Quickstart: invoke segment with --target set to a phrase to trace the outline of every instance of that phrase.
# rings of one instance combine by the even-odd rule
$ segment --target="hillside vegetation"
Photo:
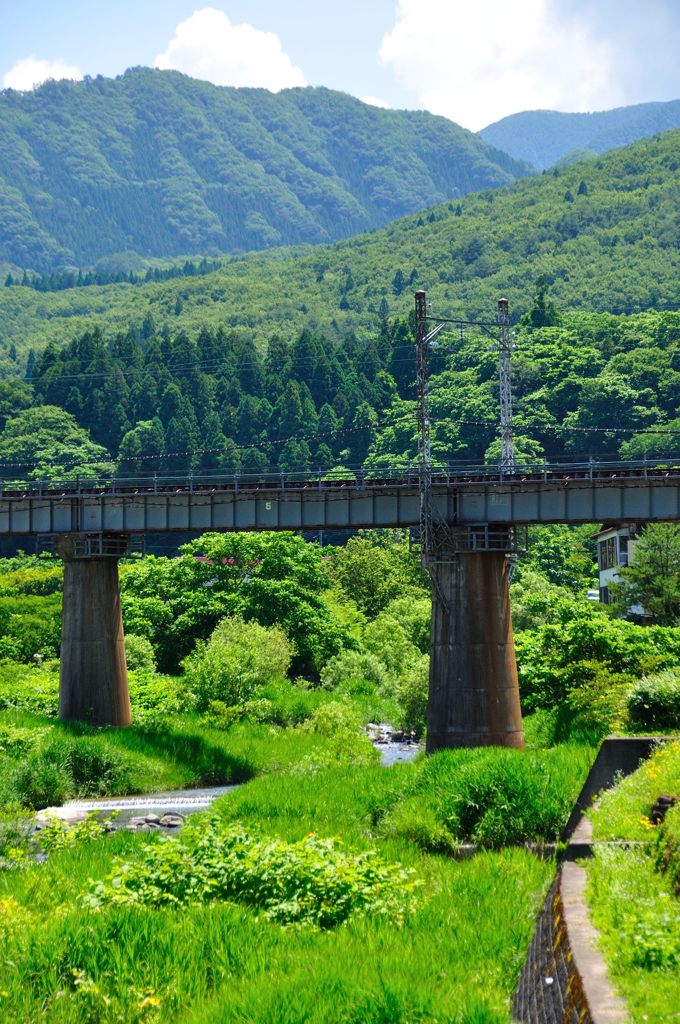
[[[410,211],[481,188],[504,185],[530,170],[448,120],[422,112],[382,110],[325,88],[293,89],[274,94],[264,89],[221,88],[174,72],[137,68],[112,81],[100,76],[80,82],[52,81],[31,92],[4,91],[0,96],[0,262],[41,272],[89,265],[115,256],[114,266],[137,270],[140,258],[200,254],[204,256],[287,244],[326,242],[380,226]]]
[[[479,134],[486,141],[510,154],[517,159],[525,161],[542,170],[553,165],[577,152],[587,151],[598,154],[680,126],[680,99],[675,101],[646,103],[591,113],[565,113],[547,110],[526,111],[511,115],[483,129]]]
[[[538,279],[546,277],[558,306],[626,313],[649,308],[677,309],[680,262],[680,132],[673,132],[613,152],[598,160],[517,183],[506,189],[477,193],[395,222],[383,230],[327,246],[234,256],[218,271],[158,282],[79,288],[44,294],[25,287],[0,287],[0,335],[5,356],[16,355],[21,368],[28,346],[42,348],[49,340],[62,344],[96,323],[110,331],[126,331],[132,322],[139,328],[149,314],[158,330],[225,328],[238,330],[249,345],[262,347],[276,331],[290,337],[306,327],[336,343],[351,329],[361,338],[375,333],[378,315],[406,314],[412,308],[414,287],[426,287],[435,310],[445,313],[492,314],[497,296],[507,294],[514,315],[529,308]]]

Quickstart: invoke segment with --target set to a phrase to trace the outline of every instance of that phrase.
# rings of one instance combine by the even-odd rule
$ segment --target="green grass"
[[[387,769],[374,764],[323,766],[318,755],[337,754],[333,739],[300,730],[241,724],[229,730],[200,731],[204,746],[239,756],[259,776],[221,799],[213,808],[227,822],[237,823],[253,835],[297,842],[310,833],[333,838],[348,855],[375,848],[383,862],[412,870],[422,882],[416,909],[399,928],[378,915],[358,917],[332,929],[282,927],[268,920],[261,911],[224,900],[170,910],[107,905],[93,911],[83,900],[95,881],[109,877],[117,856],[134,864],[142,862],[147,842],[157,843],[160,837],[123,834],[52,853],[46,862],[0,875],[0,1018],[27,1024],[38,1019],[55,1024],[111,1024],[115,1022],[178,1021],[188,1024],[331,1022],[437,1024],[508,1024],[510,1001],[541,900],[555,867],[520,848],[484,852],[462,863],[440,854],[407,831],[385,827],[399,808],[417,801],[439,811],[466,766],[505,765],[507,751],[458,751]],[[195,754],[196,722],[174,723],[169,735],[131,729],[101,734],[117,751],[184,769]],[[568,805],[594,752],[561,747],[554,751],[510,754],[527,777],[537,774],[537,758],[548,758],[555,770],[547,774],[547,789]],[[438,828],[448,827],[440,815]]]
[[[648,840],[648,845],[629,848],[597,846],[594,859],[588,863],[588,901],[594,924],[600,932],[602,947],[614,984],[625,1000],[634,1024],[662,1024],[670,1019],[669,1012],[680,1005],[680,907],[675,891],[672,871],[661,871],[660,849],[665,826],[652,826],[648,817],[658,796],[663,793],[680,796],[680,743],[664,746],[634,773],[602,796],[599,805],[592,813],[595,839]]]
[[[659,795],[670,793],[680,797],[680,742],[660,745],[657,752],[640,766],[637,771],[620,781],[618,785],[602,794],[595,810],[591,812],[594,840],[649,840],[654,838],[654,829],[650,826],[649,815]]]
[[[117,795],[160,791],[169,789],[242,782],[260,773],[284,770],[305,757],[322,760],[342,756],[332,738],[274,726],[243,722],[227,731],[207,728],[198,718],[187,715],[168,721],[157,719],[130,728],[97,730],[79,723],[69,724],[24,712],[0,711],[0,726],[32,731],[36,736],[35,748],[22,759],[0,756],[0,804],[17,800],[38,807],[83,795]],[[73,754],[84,748],[99,751],[102,757],[119,765],[119,772],[103,775],[98,786],[81,784],[69,771],[58,773],[59,762],[73,760]],[[366,749],[373,751],[366,739]]]
[[[196,1022],[413,1021],[501,1024],[507,1021],[509,1000],[533,926],[534,914],[554,867],[519,850],[485,854],[464,864],[422,854],[409,844],[381,843],[381,856],[414,867],[425,883],[423,904],[401,929],[367,917],[330,932],[276,926],[254,912],[227,902],[172,911],[109,907],[93,913],[78,904],[90,878],[104,877],[115,854],[133,858],[143,841],[140,837],[121,833],[110,840],[56,853],[45,863],[0,877],[0,934],[4,958],[0,970],[0,1017],[23,1024],[39,1019],[51,1022],[178,1021]],[[332,808],[332,786],[326,800]]]
[[[353,918],[334,928],[284,927],[267,919],[261,910],[225,900],[171,909],[107,905],[95,910],[85,900],[94,883],[110,877],[117,856],[135,866],[144,863],[144,850],[162,838],[124,833],[51,853],[46,862],[0,873],[0,1020],[57,1024],[116,1024],[133,1022],[329,1024],[333,1023],[508,1024],[510,1001],[540,903],[555,867],[520,848],[484,852],[465,862],[445,856],[463,837],[460,811],[482,800],[496,821],[514,822],[511,841],[549,837],[563,822],[595,752],[591,748],[562,746],[552,750],[447,752],[387,769],[373,762],[370,745],[354,736],[243,721],[227,729],[207,727],[205,721],[186,715],[163,719],[153,713],[128,730],[94,730],[15,710],[0,712],[7,743],[24,744],[34,730],[38,752],[63,744],[96,751],[103,766],[121,761],[129,789],[141,791],[209,782],[251,780],[214,804],[215,813],[267,844],[270,839],[298,842],[309,833],[332,838],[348,856],[375,849],[384,863],[412,870],[421,883],[417,906],[399,928],[377,913]],[[330,715],[320,703],[319,726]]]

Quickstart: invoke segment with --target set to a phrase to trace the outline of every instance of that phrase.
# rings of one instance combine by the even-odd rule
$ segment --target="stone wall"
[[[590,922],[585,901],[585,869],[574,864],[565,864],[549,891],[539,916],[534,936],[527,955],[513,1003],[513,1017],[523,1024],[624,1024],[628,1019],[625,1005],[612,989],[604,961],[598,949],[597,934]]]
[[[529,948],[513,1003],[513,1014],[516,1020],[526,1024],[593,1024],[582,990],[581,981],[575,969],[565,921],[558,875],[547,896],[537,921],[535,933]]]

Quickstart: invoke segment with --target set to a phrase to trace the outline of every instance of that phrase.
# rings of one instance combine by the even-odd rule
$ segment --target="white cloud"
[[[48,79],[71,79],[76,80],[84,77],[79,68],[60,59],[52,61],[40,59],[33,53],[28,57],[17,61],[11,69],[4,74],[3,81],[3,87],[23,91],[31,90]]]
[[[303,72],[293,64],[289,56],[283,50],[277,34],[259,30],[248,24],[233,25],[224,13],[213,8],[207,7],[193,13],[188,19],[177,25],[174,36],[164,52],[155,58],[154,66],[158,68],[179,70],[191,76],[221,85],[263,87],[275,92],[287,87],[306,86],[306,81]]]
[[[386,109],[390,109],[390,106],[388,102],[378,97],[370,96],[361,97],[361,102],[373,106]]]
[[[583,19],[558,13],[556,0],[478,0],[474,4],[464,0],[399,0],[394,28],[383,38],[380,53],[382,64],[391,67],[402,84],[412,91],[424,107],[475,130],[516,111],[541,108],[574,111],[602,109],[624,102],[621,85],[616,76],[613,47],[605,40],[596,38]]]

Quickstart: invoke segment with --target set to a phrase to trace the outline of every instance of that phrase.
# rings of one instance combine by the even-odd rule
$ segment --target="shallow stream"
[[[114,823],[117,828],[126,827],[132,819],[141,819],[149,815],[161,818],[165,815],[180,815],[184,817],[192,813],[207,809],[214,800],[236,789],[240,784],[235,784],[113,798],[87,799],[69,801],[59,807],[48,808],[38,813],[37,817],[39,822],[50,816],[55,816],[66,822],[77,822],[95,811],[101,819],[108,817],[113,812],[117,812]],[[374,743],[381,754],[382,765],[388,766],[413,760],[422,748],[417,743],[388,741]]]

